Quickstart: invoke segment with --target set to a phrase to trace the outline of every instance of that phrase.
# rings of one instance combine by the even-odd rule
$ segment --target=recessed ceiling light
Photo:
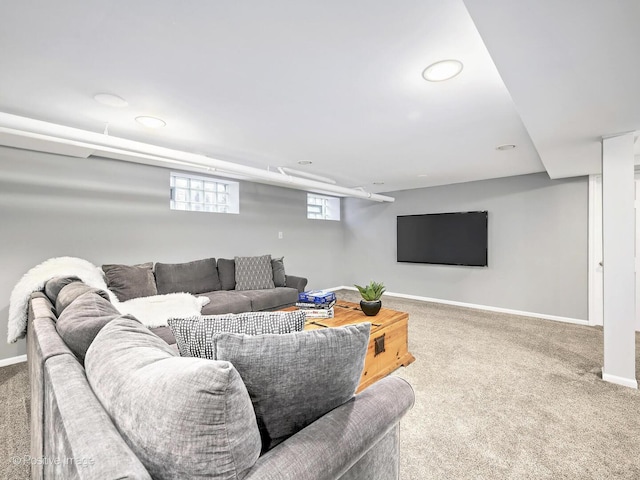
[[[426,174],[419,174],[416,176],[421,177],[427,177],[430,175]]]
[[[516,148],[516,145],[514,144],[501,144],[503,145],[498,145],[496,148],[496,150],[504,151],[506,150],[510,150]]]
[[[112,107],[123,108],[128,106],[128,102],[122,98],[116,95],[105,93],[99,93],[93,96],[95,101],[104,105],[110,106]]]
[[[310,165],[314,162],[310,161],[307,161],[304,160],[296,162],[300,165]]]
[[[147,116],[140,116],[135,118],[136,121],[142,125],[148,128],[160,128],[165,126],[167,124],[163,120],[155,117]]]
[[[454,59],[449,59],[436,62],[427,67],[423,72],[422,75],[427,81],[436,82],[445,81],[455,77],[463,70],[463,63]]]

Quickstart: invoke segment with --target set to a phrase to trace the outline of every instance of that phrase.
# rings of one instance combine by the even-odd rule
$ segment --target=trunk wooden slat
[[[382,308],[376,316],[369,317],[364,314],[357,303],[338,300],[334,308],[334,318],[326,319],[318,319],[312,318],[307,320],[305,330],[335,327],[364,322],[371,322],[371,333],[364,368],[357,392],[360,392],[375,382],[386,376],[401,366],[407,366],[415,360],[414,356],[408,351],[408,313]],[[297,307],[289,307],[284,310],[295,310]]]

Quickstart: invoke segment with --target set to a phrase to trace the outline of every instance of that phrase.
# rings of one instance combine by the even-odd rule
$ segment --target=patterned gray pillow
[[[275,288],[273,277],[273,272],[271,262],[271,255],[265,255],[253,257],[235,257],[235,270],[236,290],[254,290]]]
[[[200,316],[195,316],[184,318],[173,318],[168,320],[168,324],[175,338],[181,356],[191,356],[210,359],[216,358],[212,340],[213,334],[225,332],[230,333],[238,333],[250,335],[269,334],[283,334],[304,330],[306,316],[302,310],[288,312],[249,312],[238,314],[231,314]]]
[[[133,318],[121,317],[107,324],[98,334],[87,352],[85,364],[87,377],[93,390],[127,443],[144,465],[154,479],[219,479],[244,478],[243,472],[254,465],[260,452],[261,440],[250,398],[239,374],[229,362],[179,357],[170,346]]]
[[[254,336],[228,333],[212,334],[212,340],[215,344],[216,359],[229,361],[237,370],[245,383],[253,404],[261,434],[264,452],[313,422],[329,411],[348,401],[354,394],[361,378],[370,332],[370,322],[342,327],[312,330],[280,335],[258,335]]]

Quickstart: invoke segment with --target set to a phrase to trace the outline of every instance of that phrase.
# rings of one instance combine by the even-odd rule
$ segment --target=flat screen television
[[[403,262],[453,265],[476,266],[487,266],[488,226],[488,211],[475,211],[465,212],[397,216],[397,262]]]

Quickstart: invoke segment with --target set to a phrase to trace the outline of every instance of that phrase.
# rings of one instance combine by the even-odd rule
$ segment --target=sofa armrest
[[[303,292],[308,282],[307,278],[290,275],[285,275],[285,283],[287,287],[296,288],[299,292]]]
[[[413,405],[415,397],[412,387],[404,380],[396,376],[391,376],[383,379],[368,388],[349,401],[333,410],[260,457],[243,480],[334,480],[340,478],[387,434],[397,436],[397,432],[391,432],[403,416]]]
[[[72,478],[80,480],[113,480],[117,479],[138,480],[151,480],[151,476],[123,439],[89,385],[84,370],[72,354],[62,354],[49,358],[44,365],[44,430],[45,443],[43,455],[34,460],[45,460],[43,478]]]

